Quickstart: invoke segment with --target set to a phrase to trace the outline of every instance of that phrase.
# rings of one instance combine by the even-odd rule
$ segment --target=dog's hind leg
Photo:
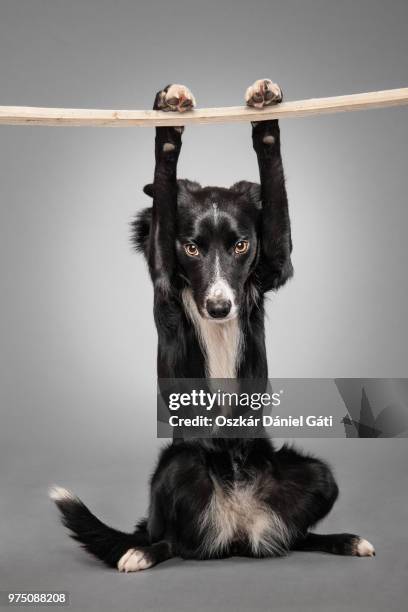
[[[140,525],[133,533],[127,533],[116,530],[101,522],[83,503],[76,495],[61,487],[53,487],[50,491],[50,496],[60,511],[63,524],[70,530],[72,538],[79,542],[83,548],[110,567],[117,567],[118,563],[129,549],[142,548],[150,548],[151,540],[144,524]]]
[[[302,454],[295,449],[284,445],[275,455],[282,488],[279,501],[285,501],[282,510],[285,518],[293,525],[296,536],[290,546],[290,550],[318,551],[341,555],[362,556],[375,556],[374,547],[366,540],[354,534],[344,533],[325,535],[316,534],[308,531],[330,512],[338,496],[338,487],[330,467],[322,461],[314,457]]]
[[[130,548],[119,560],[117,566],[119,571],[127,573],[130,572],[134,572],[147,569],[172,557],[170,544],[164,540],[145,547]]]
[[[172,556],[170,544],[163,540],[153,542],[148,532],[146,519],[141,520],[133,533],[125,533],[114,529],[106,525],[90,512],[80,499],[69,491],[60,487],[53,487],[50,492],[51,497],[61,512],[63,524],[71,531],[72,537],[80,543],[83,548],[110,567],[117,567],[118,571],[131,572],[146,569],[166,560]]]
[[[375,556],[375,550],[371,543],[357,535],[346,533],[324,535],[308,532],[304,538],[300,538],[292,545],[292,550],[303,551],[312,551],[325,552],[333,554],[365,557],[366,556],[370,557]]]

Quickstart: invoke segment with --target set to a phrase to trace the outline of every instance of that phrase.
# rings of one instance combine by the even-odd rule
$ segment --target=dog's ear
[[[251,202],[258,208],[262,208],[261,195],[261,186],[257,183],[246,181],[239,181],[233,185],[230,189],[232,191],[247,198]]]
[[[188,204],[190,199],[193,194],[201,189],[201,185],[195,181],[191,181],[187,179],[182,179],[177,181],[178,193],[178,203],[184,203]]]
[[[131,224],[131,240],[136,250],[143,253],[147,256],[147,248],[149,240],[152,217],[152,207],[146,208],[139,212]]]
[[[152,183],[150,184],[146,184],[143,189],[143,192],[150,197],[153,198],[154,194],[153,184]]]
[[[188,191],[191,193],[193,193],[201,189],[201,185],[198,182],[189,180],[190,179],[179,179],[177,182],[179,191],[184,191],[182,190]]]
[[[195,181],[191,181],[187,179],[181,179],[177,181],[178,187],[178,195],[182,198],[188,194],[191,194],[201,189],[201,185]],[[154,197],[154,183],[144,185],[143,192],[147,195],[152,198]]]
[[[190,181],[187,179],[181,179],[177,181],[177,204],[189,204],[192,195],[197,191],[201,190],[201,185],[194,181]]]

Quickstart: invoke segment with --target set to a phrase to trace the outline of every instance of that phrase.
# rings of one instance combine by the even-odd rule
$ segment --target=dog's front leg
[[[262,207],[261,240],[261,250],[257,273],[263,291],[279,288],[293,273],[290,255],[292,248],[290,224],[283,166],[280,147],[280,135],[279,124],[277,120],[267,120],[253,123],[252,128],[253,145],[257,155],[260,174]],[[282,101],[282,93],[280,87],[267,78],[257,81],[246,90],[246,105],[259,108],[278,103]]]
[[[157,127],[156,131],[155,148],[155,170],[154,174],[152,218],[147,256],[151,276],[154,288],[154,315],[159,338],[158,367],[158,377],[172,377],[180,375],[177,367],[183,314],[179,292],[179,279],[177,273],[176,247],[177,209],[177,165],[181,147],[182,127]],[[169,85],[156,94],[153,109],[181,113],[186,110],[191,110],[195,105],[195,98],[184,85]]]
[[[153,190],[153,201],[152,220],[148,258],[150,272],[155,288],[159,287],[163,293],[169,293],[174,286],[175,279],[176,261],[175,244],[176,230],[177,192],[177,165],[181,147],[182,127],[157,127],[156,131],[155,148],[155,166]],[[169,85],[156,94],[153,109],[166,111],[181,112],[192,109],[195,104],[194,97],[186,87],[181,85]]]

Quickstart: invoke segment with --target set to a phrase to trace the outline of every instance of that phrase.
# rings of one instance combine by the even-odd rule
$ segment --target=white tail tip
[[[54,486],[50,487],[49,492],[49,498],[56,502],[59,501],[73,501],[77,499],[74,494],[68,490],[62,487],[54,485]]]

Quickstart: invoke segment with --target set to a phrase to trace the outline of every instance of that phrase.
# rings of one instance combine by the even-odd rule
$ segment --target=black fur
[[[284,555],[291,550],[320,551],[334,554],[357,555],[360,538],[352,534],[317,535],[308,531],[330,511],[338,495],[338,488],[329,467],[323,462],[311,456],[303,455],[286,445],[276,451],[268,439],[240,440],[219,440],[179,441],[168,446],[162,452],[150,484],[150,506],[147,520],[140,521],[133,533],[126,534],[106,526],[93,516],[78,498],[57,501],[64,522],[84,548],[109,566],[115,567],[128,549],[134,548],[144,553],[151,566],[174,556],[190,559],[222,558],[234,555],[257,557]],[[225,491],[243,490],[257,482],[254,493],[258,500],[274,513],[279,514],[287,528],[288,537],[282,543],[278,536],[276,549],[272,551],[266,546],[255,551],[242,526],[242,532],[218,549],[209,551],[204,545],[207,534],[202,528],[202,521],[214,493],[214,481]]]
[[[153,200],[153,206],[140,212],[133,225],[133,237],[136,248],[146,256],[154,288],[154,313],[158,334],[158,376],[164,378],[206,378],[206,356],[193,325],[183,306],[182,291],[190,289],[200,315],[208,318],[206,296],[215,254],[236,299],[238,321],[244,340],[236,375],[243,378],[267,378],[267,366],[264,333],[264,293],[282,286],[292,276],[290,223],[280,148],[278,121],[263,121],[252,127],[253,145],[258,158],[261,184],[240,181],[230,188],[201,187],[198,183],[177,179],[177,163],[181,147],[181,130],[165,126],[156,129],[156,163],[153,183],[143,189]],[[289,550],[316,550],[340,554],[358,554],[359,536],[344,534],[322,536],[308,531],[330,511],[338,495],[338,489],[330,468],[324,462],[285,446],[276,451],[269,439],[261,438],[248,440],[226,439],[176,440],[162,451],[150,484],[150,505],[147,519],[139,524],[133,534],[124,534],[105,526],[76,498],[62,498],[57,501],[64,523],[87,550],[110,566],[116,566],[128,549],[142,551],[148,566],[173,556],[200,559],[241,555],[261,557],[286,554]],[[237,255],[234,246],[240,239],[249,242],[249,250],[243,255]],[[186,254],[185,244],[195,244],[200,255],[195,258]],[[161,108],[166,89],[157,94],[154,108]],[[214,220],[208,213],[216,202]]]
[[[181,144],[181,135],[172,128],[158,128],[156,134],[156,161],[155,184],[145,186],[144,191],[153,198],[153,207],[144,209],[133,222],[133,239],[136,249],[144,253],[148,261],[155,290],[155,317],[158,333],[158,378],[175,377],[201,378],[206,376],[204,355],[193,328],[181,305],[181,292],[186,288],[191,287],[199,310],[204,311],[203,296],[208,286],[212,271],[210,250],[201,263],[186,256],[181,245],[190,241],[198,242],[204,248],[222,241],[225,250],[242,236],[250,239],[250,253],[238,261],[226,262],[223,271],[237,295],[240,325],[245,341],[237,372],[239,378],[267,378],[267,364],[264,337],[264,296],[267,291],[279,289],[293,274],[290,256],[292,247],[288,209],[280,147],[280,137],[278,121],[264,121],[253,127],[253,145],[258,157],[262,185],[241,180],[229,189],[214,187],[201,187],[198,183],[187,180],[176,180],[176,166]],[[210,219],[196,227],[197,218],[209,211],[215,201],[223,220],[215,226]],[[163,145],[169,142],[175,146],[174,152],[163,153]],[[267,136],[272,136],[275,143],[266,145],[263,140]],[[162,238],[158,245],[155,239],[157,235]]]

